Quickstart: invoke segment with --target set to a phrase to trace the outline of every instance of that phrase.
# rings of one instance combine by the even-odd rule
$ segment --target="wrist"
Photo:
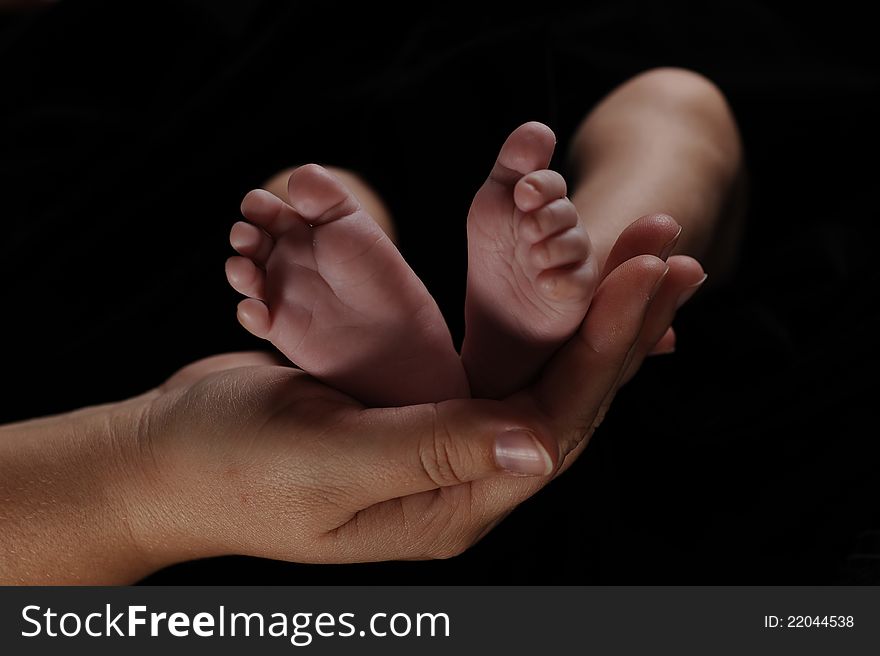
[[[136,522],[139,481],[135,473],[136,451],[134,444],[138,400],[81,409],[70,413],[0,427],[0,506],[3,529],[0,533],[0,577],[4,582],[56,584],[129,583],[155,569],[156,564],[141,550],[132,527]]]
[[[108,417],[104,419],[101,438],[107,445],[111,458],[108,468],[111,473],[105,481],[107,488],[115,491],[116,511],[127,537],[130,570],[133,581],[177,562],[220,554],[204,536],[212,534],[211,507],[199,501],[212,496],[201,489],[206,482],[196,468],[186,446],[190,432],[201,433],[198,426],[187,427],[187,422],[180,422],[176,410],[182,395],[176,391],[153,391],[117,405]]]
[[[167,501],[158,475],[152,423],[153,405],[158,393],[152,391],[138,397],[104,407],[104,411],[85,419],[104,458],[104,475],[99,483],[106,493],[105,506],[112,529],[118,537],[120,567],[124,569],[126,582],[133,582],[176,561],[173,556],[174,542],[168,539],[168,526]]]

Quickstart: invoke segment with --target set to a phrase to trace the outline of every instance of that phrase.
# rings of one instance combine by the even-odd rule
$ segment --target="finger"
[[[553,360],[536,388],[506,403],[482,400],[450,401],[439,404],[360,411],[349,431],[338,431],[337,445],[341,456],[359,465],[344,473],[349,482],[359,482],[370,503],[506,474],[542,476],[552,472],[562,454],[572,449],[591,428],[600,406],[616,383],[639,334],[650,299],[668,267],[653,256],[641,256],[622,265],[600,286],[581,331]],[[555,435],[565,436],[561,444],[548,437]]]
[[[487,400],[453,400],[442,403],[393,408],[359,410],[349,418],[351,425],[348,429],[333,431],[339,436],[332,444],[324,442],[321,449],[332,448],[339,454],[333,468],[339,473],[329,472],[328,476],[343,476],[347,485],[357,484],[365,501],[373,503],[496,476],[544,476],[554,470],[559,457],[558,447],[547,438],[548,432],[535,422],[534,417],[510,404]],[[335,465],[344,461],[352,465],[343,469]]]
[[[627,382],[635,375],[645,358],[654,348],[668,330],[679,307],[693,295],[706,280],[706,276],[701,265],[695,259],[685,256],[674,256],[668,259],[669,273],[664,280],[647,315],[632,361],[623,377],[623,383]]]
[[[620,266],[602,285],[580,333],[555,358],[541,380],[530,393],[521,393],[507,402],[468,400],[402,408],[358,411],[352,419],[359,430],[339,430],[346,460],[358,465],[345,473],[348,484],[357,483],[367,507],[324,537],[340,560],[360,560],[364,551],[351,545],[371,544],[371,557],[387,558],[451,557],[473,544],[494,521],[545,485],[559,458],[559,445],[547,444],[547,435],[575,433],[579,438],[591,428],[594,415],[620,377],[627,355],[632,351],[653,292],[666,273],[667,265],[647,255]],[[498,476],[512,469],[534,474],[530,478]],[[536,404],[542,407],[545,426],[533,415]]]
[[[327,562],[360,562],[365,560],[365,554],[372,561],[443,559],[459,555],[478,540],[484,528],[483,523],[469,513],[473,492],[470,485],[460,485],[394,499],[365,508],[340,525],[322,536],[321,543],[315,551],[328,554]]]
[[[654,255],[663,260],[667,259],[676,245],[681,232],[681,226],[671,217],[665,214],[649,214],[641,217],[628,226],[619,236],[606,260],[603,272],[603,278],[624,262],[634,257],[646,254]]]
[[[658,342],[654,346],[651,350],[648,355],[652,356],[657,355],[661,355],[674,353],[676,345],[676,334],[674,328],[670,326]]]
[[[656,257],[646,255],[629,260],[615,269],[600,286],[580,330],[553,358],[532,390],[526,392],[554,428],[554,434],[560,436],[562,454],[568,453],[592,431],[602,405],[621,375],[627,359],[636,344],[653,297],[668,270],[667,265]]]
[[[673,256],[668,262],[669,272],[662,282],[646,315],[638,338],[628,358],[624,369],[607,398],[603,401],[596,425],[601,421],[607,409],[611,404],[618,389],[635,375],[644,359],[654,346],[666,333],[670,325],[682,295],[696,282],[705,279],[699,264],[691,258],[684,256]],[[579,446],[566,455],[557,475],[567,470],[585,448],[587,440],[584,440]]]
[[[371,560],[410,560],[443,559],[459,555],[479,541],[518,506],[547,483],[549,478],[515,478],[495,477],[470,484],[437,489],[379,503],[362,510],[323,536],[319,552],[332,554],[331,562],[363,562],[365,553],[369,553]]]

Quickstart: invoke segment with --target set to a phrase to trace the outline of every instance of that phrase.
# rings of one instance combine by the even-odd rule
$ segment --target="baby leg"
[[[713,277],[723,276],[732,264],[743,205],[742,149],[735,121],[722,93],[708,80],[690,71],[669,68],[651,70],[630,80],[608,95],[583,121],[573,141],[570,156],[574,171],[572,199],[591,237],[601,267],[618,236],[635,218],[651,213],[666,213],[683,227],[677,243],[670,242],[666,257],[672,252],[690,255],[701,260]],[[646,220],[664,221],[663,215]]]

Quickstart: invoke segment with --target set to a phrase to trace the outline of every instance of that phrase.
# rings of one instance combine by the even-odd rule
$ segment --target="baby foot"
[[[271,341],[283,354],[307,372],[367,404],[389,406],[408,405],[469,396],[467,380],[445,322],[436,303],[386,235],[339,180],[317,164],[297,168],[288,179],[288,204],[262,189],[249,192],[242,204],[242,213],[248,221],[234,224],[229,240],[240,255],[227,261],[227,277],[232,287],[249,298],[239,303],[238,316],[242,325],[254,335]]]
[[[468,217],[468,280],[466,306],[466,334],[461,354],[474,396],[500,398],[525,386],[561,344],[573,335],[584,318],[599,278],[588,235],[579,222],[577,211],[566,195],[566,183],[559,173],[547,169],[555,147],[555,136],[547,126],[532,121],[516,129],[505,142],[490,176],[475,196]]]

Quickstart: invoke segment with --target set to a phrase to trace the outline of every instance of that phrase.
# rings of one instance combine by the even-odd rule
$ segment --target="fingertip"
[[[676,245],[682,228],[670,215],[662,213],[643,215],[626,227],[615,242],[605,262],[604,269],[606,275],[615,269],[622,263],[638,254],[653,254],[662,259],[667,259]]]
[[[649,301],[653,298],[668,274],[670,269],[669,264],[655,255],[645,254],[632,258],[617,268],[617,270],[625,269],[631,275],[636,277],[635,283],[646,286],[650,286],[647,294]]]
[[[668,265],[675,268],[678,276],[688,285],[697,283],[704,280],[708,275],[699,261],[692,257],[684,255],[673,255],[666,260]]]
[[[679,225],[673,236],[669,240],[662,248],[658,254],[659,259],[668,260],[678,242],[684,227]]]
[[[652,356],[673,354],[676,349],[676,334],[673,328],[669,326],[663,336],[657,342],[649,353]]]
[[[532,431],[524,429],[511,429],[500,434],[495,438],[494,449],[494,456],[497,466],[508,473],[518,476],[545,476],[553,472],[555,468],[555,462],[546,445]]]

